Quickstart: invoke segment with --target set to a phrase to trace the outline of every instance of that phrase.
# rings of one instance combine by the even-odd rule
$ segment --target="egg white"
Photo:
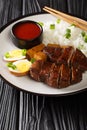
[[[3,58],[4,60],[8,62],[9,61],[10,62],[19,61],[17,60],[25,59],[27,57],[22,55],[22,50],[20,49],[16,49],[18,50],[12,50],[7,53],[9,53],[11,57],[7,58],[6,57],[5,55]]]

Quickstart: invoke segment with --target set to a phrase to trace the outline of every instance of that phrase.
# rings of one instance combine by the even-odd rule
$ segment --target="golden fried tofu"
[[[45,46],[46,45],[42,43],[32,48],[35,52],[42,51]]]
[[[30,49],[28,49],[26,55],[28,59],[34,58],[34,56],[37,52],[42,51],[45,46],[42,42],[41,44],[37,45],[38,46],[33,47]]]
[[[40,51],[34,54],[34,58],[37,60],[41,60],[46,61],[47,59],[47,55],[44,53]]]
[[[29,60],[34,57],[35,52],[36,53],[33,49],[29,49],[26,54],[26,56]]]

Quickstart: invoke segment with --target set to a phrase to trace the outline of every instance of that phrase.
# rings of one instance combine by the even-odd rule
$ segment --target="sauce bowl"
[[[37,22],[28,20],[24,20],[26,21],[22,21],[15,23],[17,24],[14,24],[11,31],[13,42],[18,48],[24,49],[28,49],[33,47],[41,43],[42,41],[42,37],[43,29],[41,25]]]

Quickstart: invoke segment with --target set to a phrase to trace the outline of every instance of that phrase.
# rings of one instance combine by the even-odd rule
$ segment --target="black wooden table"
[[[59,97],[51,97],[35,95],[25,92],[18,90],[9,85],[1,78],[0,79],[0,130],[87,130],[87,101],[86,103],[87,97],[87,91],[82,92],[74,95]],[[9,22],[17,18],[26,14],[26,15],[30,15],[32,13],[36,13],[43,12],[42,8],[45,6],[49,6],[55,9],[57,9],[61,11],[75,15],[82,18],[87,19],[87,10],[86,5],[87,7],[87,1],[85,0],[71,0],[73,1],[67,0],[0,0],[0,28]],[[0,44],[4,44],[2,43],[0,43]]]

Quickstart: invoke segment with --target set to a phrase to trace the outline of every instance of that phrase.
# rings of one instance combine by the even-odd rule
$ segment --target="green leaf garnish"
[[[66,33],[71,33],[71,29],[66,29]]]
[[[15,66],[12,62],[8,62],[7,65],[7,67],[12,68],[14,71],[16,68],[16,64]]]
[[[82,31],[81,34],[83,38],[85,43],[87,43],[87,36],[86,32]]]
[[[50,24],[50,29],[55,29],[55,24]]]
[[[39,22],[40,25],[43,26],[44,26],[44,23],[43,22]]]
[[[86,34],[83,30],[81,33],[81,34],[83,38]]]
[[[70,25],[76,27],[74,26],[77,26],[73,23],[73,24]]]
[[[10,58],[10,55],[8,51],[6,54],[5,52],[5,57],[8,58]]]
[[[26,49],[23,49],[22,51],[22,55],[25,56],[26,56],[26,51],[27,53]]]
[[[64,34],[65,38],[69,39],[71,36],[71,29],[66,29],[66,33],[65,36]]]
[[[65,36],[68,40],[71,36],[71,34],[70,33],[66,33]]]
[[[35,58],[31,58],[30,62],[33,63],[37,60]]]
[[[59,24],[61,20],[59,19],[58,18],[56,22]]]
[[[87,44],[87,35],[84,36],[84,40]]]

